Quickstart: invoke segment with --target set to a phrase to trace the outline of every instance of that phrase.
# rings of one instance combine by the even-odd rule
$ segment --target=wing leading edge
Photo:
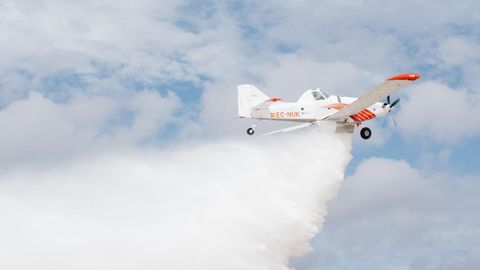
[[[356,100],[347,106],[328,117],[327,119],[336,119],[334,120],[344,119],[359,112],[368,107],[372,105],[376,102],[387,97],[396,91],[402,88],[421,77],[421,75],[417,74],[401,74],[390,78],[373,89],[365,93]]]

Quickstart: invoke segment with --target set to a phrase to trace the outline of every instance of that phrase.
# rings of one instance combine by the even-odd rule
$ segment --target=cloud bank
[[[479,228],[480,218],[476,213],[480,203],[478,188],[478,176],[457,176],[441,171],[434,172],[413,167],[405,161],[374,157],[366,160],[357,167],[353,175],[346,177],[337,197],[329,203],[329,213],[324,230],[313,241],[314,251],[295,263],[298,269],[423,269],[443,270],[450,269],[477,269],[480,264]]]

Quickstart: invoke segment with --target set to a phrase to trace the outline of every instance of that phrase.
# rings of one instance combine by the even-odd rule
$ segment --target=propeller
[[[393,107],[399,103],[400,99],[401,98],[398,98],[392,102],[390,96],[387,96],[387,102],[383,104],[385,105],[383,106],[387,106],[388,104],[389,112],[390,112]],[[387,117],[384,122],[383,124],[384,128],[386,124],[388,118],[392,121],[395,127],[399,126],[398,125],[396,120],[393,115],[389,114],[387,114]]]
[[[395,106],[400,100],[400,98],[397,98],[392,104],[391,101],[390,96],[387,96],[387,103],[383,104],[386,105],[384,106],[389,105],[389,108],[391,108]]]

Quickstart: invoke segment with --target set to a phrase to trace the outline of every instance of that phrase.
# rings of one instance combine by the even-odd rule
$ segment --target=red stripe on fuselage
[[[376,115],[369,110],[367,109],[365,109],[355,114],[350,116],[350,118],[356,122],[361,122],[372,119],[376,117]],[[335,104],[331,104],[324,107],[328,108],[332,108],[338,110],[340,110],[344,108],[350,104],[340,103],[333,103]]]
[[[353,115],[349,117],[354,120],[356,122],[361,122],[360,118],[359,120],[355,115]]]
[[[376,117],[376,115],[369,110],[367,109],[365,109],[361,111],[349,117],[356,122],[361,122],[372,119]]]
[[[360,119],[361,117],[363,121],[368,119],[369,118],[368,114],[362,111],[361,111],[356,114],[360,116]]]

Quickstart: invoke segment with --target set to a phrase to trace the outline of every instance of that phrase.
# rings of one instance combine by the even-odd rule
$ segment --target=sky
[[[77,160],[99,154],[156,149],[170,151],[193,144],[207,144],[224,140],[245,140],[245,129],[253,122],[233,118],[236,113],[236,84],[253,83],[268,95],[294,101],[307,89],[317,87],[333,94],[357,96],[395,74],[415,72],[423,75],[420,79],[397,94],[402,100],[394,114],[398,126],[382,119],[367,123],[374,133],[369,141],[361,140],[357,130],[353,137],[352,157],[337,197],[330,202],[323,230],[310,241],[313,249],[308,255],[291,260],[290,266],[301,269],[477,269],[480,265],[480,163],[477,153],[480,148],[480,6],[477,1],[306,1],[134,1],[57,1],[53,0],[11,1],[0,1],[0,153],[0,172],[6,173],[51,166],[67,160]],[[277,125],[261,123],[257,132],[267,132]]]

